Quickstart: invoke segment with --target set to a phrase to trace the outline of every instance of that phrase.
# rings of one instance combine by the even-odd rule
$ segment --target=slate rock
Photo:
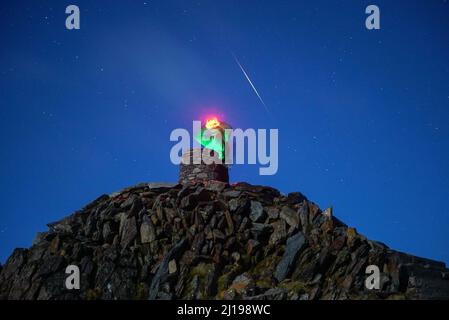
[[[137,235],[137,227],[136,220],[135,216],[130,218],[125,218],[122,234],[121,239],[121,243],[122,247],[128,247],[135,239]]]
[[[288,276],[291,271],[294,264],[298,256],[304,248],[306,244],[306,240],[303,233],[299,232],[287,239],[286,248],[281,260],[277,266],[275,273],[275,277],[279,282],[283,280]]]
[[[298,228],[300,222],[300,218],[298,213],[294,210],[287,206],[283,206],[282,209],[280,213],[280,217],[284,220],[285,220],[287,224],[293,227]]]
[[[261,203],[257,201],[251,201],[250,208],[250,216],[249,214],[250,219],[254,222],[260,222],[264,220],[266,216],[263,207]]]
[[[299,192],[290,192],[292,193],[288,193],[287,198],[287,204],[292,205],[298,204],[303,202],[304,200],[308,200],[307,199],[304,195]]]
[[[252,225],[251,232],[256,240],[262,240],[263,242],[263,239],[270,235],[270,234],[273,229],[271,225],[262,223],[253,223]]]
[[[155,275],[152,280],[149,290],[149,299],[155,299],[159,291],[160,285],[166,280],[169,273],[169,262],[174,259],[179,259],[179,258],[186,248],[188,244],[187,240],[184,238],[177,243],[176,243],[174,247],[170,250],[164,258],[159,266]]]
[[[219,192],[223,191],[227,186],[228,188],[228,184],[224,182],[216,180],[211,180],[213,181],[209,181],[205,186],[206,189],[210,191]]]
[[[141,243],[143,244],[150,243],[156,240],[156,232],[152,222],[146,215],[141,225],[140,229]]]
[[[146,185],[149,190],[160,193],[168,191],[179,186],[181,186],[177,183],[158,182],[153,182],[155,183],[147,183]]]

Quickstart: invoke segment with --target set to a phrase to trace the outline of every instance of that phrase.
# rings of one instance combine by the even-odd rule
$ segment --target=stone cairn
[[[203,182],[214,181],[212,180],[228,183],[229,181],[228,167],[224,164],[220,164],[221,161],[214,151],[207,152],[206,156],[202,155],[202,151],[205,149],[194,148],[183,154],[182,161],[180,165],[179,178],[179,183],[184,185],[189,184],[193,184]]]
[[[243,183],[230,184],[218,181],[190,184],[145,183],[124,189],[110,195],[104,195],[62,220],[48,224],[49,230],[39,233],[29,249],[16,249],[0,269],[0,299],[48,300],[189,299],[236,299],[259,300],[286,299],[302,300],[365,299],[449,299],[449,271],[443,263],[398,252],[379,242],[370,240],[333,216],[331,207],[323,211],[298,191],[284,195],[274,188]],[[67,290],[64,285],[67,277],[65,271],[68,265],[78,265],[81,274],[80,290]],[[379,266],[381,283],[378,290],[369,290],[365,287],[366,269],[370,265]]]

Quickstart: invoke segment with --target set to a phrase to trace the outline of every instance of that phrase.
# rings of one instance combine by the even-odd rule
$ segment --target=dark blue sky
[[[29,246],[37,231],[46,229],[45,224],[68,215],[103,193],[110,193],[139,182],[176,181],[178,168],[169,162],[170,130],[179,127],[191,128],[191,121],[207,113],[217,113],[236,128],[278,128],[280,137],[279,170],[276,176],[258,176],[258,166],[233,166],[230,179],[274,186],[283,192],[300,191],[324,208],[333,205],[335,215],[370,238],[382,241],[396,249],[449,263],[449,5],[448,1],[187,1],[8,1],[0,5],[0,128],[1,132],[0,185],[0,261],[4,261],[14,248]],[[381,31],[368,31],[365,27],[365,7],[370,4],[379,5],[381,12]],[[76,3],[81,9],[81,30],[65,30],[65,6]],[[231,52],[235,53],[253,81],[271,112],[266,112],[233,59]]]

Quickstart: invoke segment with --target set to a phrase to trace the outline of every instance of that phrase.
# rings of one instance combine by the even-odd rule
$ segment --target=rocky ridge
[[[283,195],[273,188],[240,183],[230,185],[222,182],[211,181],[204,184],[188,185],[155,183],[141,184],[111,195],[103,195],[77,212],[57,222],[48,224],[49,230],[38,234],[31,248],[15,250],[0,271],[0,299],[247,299],[251,300],[286,299],[308,300],[315,299],[449,299],[449,271],[442,263],[394,251],[383,244],[366,238],[334,217],[330,208],[323,211],[299,192]],[[64,286],[66,277],[65,270],[68,265],[77,265],[81,272],[81,290],[67,290]],[[379,290],[370,290],[365,288],[366,268],[369,264],[379,266],[381,273]]]

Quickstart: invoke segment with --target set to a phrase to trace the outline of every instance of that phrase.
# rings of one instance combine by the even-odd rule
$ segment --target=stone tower
[[[179,183],[184,184],[194,184],[200,182],[207,182],[213,180],[228,183],[229,181],[228,167],[220,162],[215,152],[213,151],[207,152],[210,156],[201,156],[203,149],[199,148],[193,148],[183,154],[183,159],[180,165],[179,178]]]

